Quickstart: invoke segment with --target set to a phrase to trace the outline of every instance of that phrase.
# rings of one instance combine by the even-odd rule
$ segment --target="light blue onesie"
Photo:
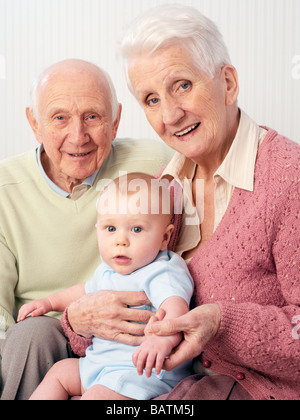
[[[163,370],[159,376],[155,375],[154,370],[150,378],[138,375],[137,370],[132,361],[132,355],[137,347],[97,338],[93,338],[93,344],[87,349],[85,357],[80,359],[80,374],[83,388],[87,390],[94,385],[101,384],[125,396],[138,400],[148,400],[169,392],[177,383],[190,374],[191,364],[187,362],[169,372]],[[117,273],[105,263],[100,264],[94,275],[86,284],[86,293],[91,293],[101,290],[130,291],[144,291],[154,306],[145,305],[137,309],[145,309],[156,311],[167,298],[177,296],[183,298],[189,306],[194,287],[192,278],[183,259],[173,252],[167,251],[161,251],[154,262],[128,275],[124,275]]]

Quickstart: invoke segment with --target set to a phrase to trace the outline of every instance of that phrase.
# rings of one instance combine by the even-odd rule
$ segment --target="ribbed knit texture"
[[[263,143],[259,149],[256,165],[254,191],[235,189],[228,208],[220,224],[211,238],[192,260],[189,267],[195,283],[195,304],[216,303],[220,305],[222,316],[220,329],[215,339],[208,344],[204,352],[204,358],[210,361],[212,370],[236,378],[246,376],[238,382],[256,399],[300,399],[300,341],[292,338],[292,319],[294,315],[300,315],[300,181],[300,146],[279,135],[273,130],[269,130]]]

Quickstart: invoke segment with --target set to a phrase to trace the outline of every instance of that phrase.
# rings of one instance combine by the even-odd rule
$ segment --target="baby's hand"
[[[159,308],[155,315],[152,316],[148,322],[148,323],[145,328],[144,333],[146,338],[148,338],[154,335],[154,334],[151,329],[153,323],[158,322],[163,320],[165,316],[165,312],[163,309]]]
[[[52,306],[48,298],[39,300],[35,300],[29,303],[22,306],[19,311],[18,315],[17,322],[23,321],[30,313],[32,317],[35,317],[40,316],[52,311]]]
[[[155,366],[155,374],[159,375],[161,371],[166,357],[170,355],[174,345],[171,337],[160,337],[153,335],[142,343],[140,347],[135,351],[132,357],[133,363],[137,367],[137,371],[139,375],[143,375],[143,370],[145,369],[147,378],[151,377],[152,370]]]

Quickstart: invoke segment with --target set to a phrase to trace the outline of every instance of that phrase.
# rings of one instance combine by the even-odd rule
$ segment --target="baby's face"
[[[147,265],[152,262],[160,251],[167,248],[173,228],[169,221],[169,216],[158,214],[132,214],[127,207],[127,212],[116,212],[115,210],[106,214],[98,214],[97,219],[97,232],[98,244],[101,257],[107,264],[117,272],[121,274],[129,274]]]

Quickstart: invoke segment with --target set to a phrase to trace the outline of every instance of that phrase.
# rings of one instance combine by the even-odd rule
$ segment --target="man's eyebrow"
[[[67,110],[61,107],[56,107],[58,108],[50,108],[48,111],[48,115],[53,116],[57,114],[62,114],[60,113],[64,114],[68,112]]]

